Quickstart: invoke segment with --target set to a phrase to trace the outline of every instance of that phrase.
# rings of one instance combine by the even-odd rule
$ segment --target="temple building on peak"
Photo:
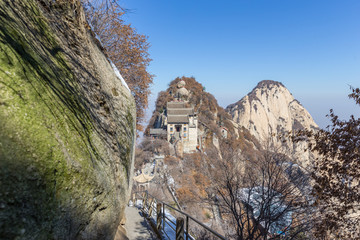
[[[183,150],[181,152],[187,153],[195,151],[198,145],[198,119],[193,107],[187,107],[187,101],[189,94],[188,90],[185,87],[185,81],[180,81],[177,86],[177,90],[174,95],[175,101],[168,102],[165,111],[158,116],[153,128],[150,129],[150,136],[154,138],[161,138],[165,139],[172,144],[178,148]]]

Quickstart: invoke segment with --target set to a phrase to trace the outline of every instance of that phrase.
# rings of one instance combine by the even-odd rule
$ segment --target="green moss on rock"
[[[51,14],[52,9],[42,8],[37,0],[22,1],[1,1],[0,6],[0,239],[98,239],[111,239],[114,233],[120,217],[120,211],[128,194],[129,174],[132,164],[134,138],[134,102],[130,95],[123,92],[121,96],[124,103],[123,109],[119,109],[106,92],[101,89],[91,95],[86,93],[87,87],[78,76],[94,76],[88,82],[97,81],[100,87],[102,80],[97,78],[95,66],[84,65],[85,60],[72,53],[72,42],[62,42],[68,31],[52,25],[56,14]],[[95,95],[104,96],[111,110],[124,119],[116,119],[112,116],[103,117],[98,113],[102,111],[101,104],[96,101]],[[114,167],[117,163],[122,164],[126,171],[115,173]],[[104,128],[108,121],[115,122],[115,126]],[[60,17],[59,22],[69,23]],[[74,50],[82,51],[79,47]],[[124,90],[116,89],[119,93]],[[113,136],[112,131],[118,133]],[[59,32],[64,31],[63,36]]]

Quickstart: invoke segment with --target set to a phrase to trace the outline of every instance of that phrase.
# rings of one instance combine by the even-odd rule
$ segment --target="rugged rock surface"
[[[113,239],[129,195],[129,187],[133,165],[135,130],[135,104],[131,94],[118,78],[84,20],[84,13],[78,0],[65,1],[41,0],[2,0],[0,4],[0,239]]]
[[[187,91],[186,101],[187,107],[192,107],[197,115],[199,122],[198,129],[198,141],[199,147],[195,152],[183,154],[176,145],[168,144],[166,139],[162,141],[145,138],[140,147],[143,152],[137,156],[138,163],[151,161],[151,167],[157,158],[148,157],[157,154],[164,154],[166,158],[157,165],[156,174],[150,185],[149,191],[171,202],[175,202],[178,206],[186,211],[199,220],[209,223],[210,217],[212,210],[204,205],[203,199],[207,197],[207,189],[210,183],[207,170],[209,166],[208,159],[216,159],[222,156],[218,153],[229,150],[221,148],[224,146],[229,146],[239,153],[239,160],[245,159],[250,161],[255,159],[260,155],[261,147],[257,140],[244,128],[233,122],[230,115],[218,104],[214,96],[210,93],[205,91],[205,87],[193,77],[183,77],[177,78],[169,83],[169,87],[166,91],[160,92],[156,101],[156,107],[150,120],[146,130],[145,135],[150,135],[150,128],[158,128],[164,124],[164,113],[166,108],[167,102],[175,100],[174,96],[178,97],[178,90],[184,83]],[[143,172],[147,168],[142,168]]]
[[[317,129],[318,127],[308,112],[292,95],[282,83],[270,80],[264,80],[259,83],[251,92],[236,103],[229,105],[226,109],[231,115],[235,122],[249,130],[252,135],[255,136],[264,148],[269,147],[279,150],[292,157],[294,157],[306,164],[311,156],[309,152],[304,153],[305,143],[299,144],[294,144],[289,141],[283,143],[278,137],[285,132],[294,131],[305,128],[310,129]]]
[[[213,134],[217,134],[221,137],[221,130],[220,126],[224,126],[231,129],[229,136],[238,134],[233,130],[233,125],[231,122],[230,115],[225,112],[223,108],[218,105],[217,101],[213,95],[205,91],[204,86],[198,82],[192,77],[184,77],[179,77],[169,83],[169,88],[165,91],[160,92],[156,101],[156,107],[145,131],[145,135],[149,135],[149,129],[154,127],[161,126],[163,121],[162,114],[165,111],[167,102],[174,101],[179,93],[178,84],[182,90],[185,85],[186,97],[186,107],[192,107],[197,115],[198,116],[199,124],[198,130],[201,132],[200,135],[207,140],[205,145],[209,146],[212,141]]]
[[[187,77],[183,76],[175,79],[169,83],[169,88],[165,91],[160,92],[156,101],[156,107],[145,131],[145,136],[150,136],[150,128],[159,128],[164,122],[163,112],[165,111],[167,102],[174,101],[178,88],[178,84],[184,81],[188,94],[186,103],[188,107],[193,107],[196,114],[197,114],[199,123],[198,128],[198,139],[199,149],[203,151],[215,148],[220,151],[221,141],[231,142],[235,148],[239,148],[245,158],[254,158],[257,151],[262,149],[262,148],[256,138],[249,133],[249,131],[232,120],[231,115],[225,111],[222,107],[218,105],[216,98],[210,93],[205,91],[205,87],[193,77]],[[174,153],[176,149],[170,148]],[[226,133],[224,133],[223,129],[226,129]],[[179,156],[179,154],[171,154],[175,155]]]

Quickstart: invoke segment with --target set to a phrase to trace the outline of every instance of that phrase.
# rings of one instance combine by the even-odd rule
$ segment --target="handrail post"
[[[162,228],[165,232],[165,220],[166,222],[165,215],[165,204],[162,204],[162,224],[163,226]]]
[[[142,208],[143,209],[145,209],[147,194],[147,192],[144,192],[143,195]]]
[[[156,225],[157,229],[161,234],[161,228],[162,212],[162,204],[158,202],[157,205],[156,211],[156,215],[157,219],[156,220]]]
[[[184,240],[184,218],[180,217],[179,216],[176,220],[176,240]]]
[[[133,206],[135,206],[136,205],[135,198],[136,193],[134,193],[132,194],[132,198]]]
[[[169,237],[165,231],[166,223],[171,229],[176,231],[176,240],[188,240],[192,239],[189,230],[190,220],[195,223],[198,224],[207,231],[208,231],[220,239],[226,240],[226,238],[191,216],[172,206],[167,204],[160,200],[155,197],[146,191],[139,192],[135,192],[134,197],[136,202],[141,199],[143,204],[141,210],[148,221],[150,219],[150,224],[153,229],[160,239],[165,236]],[[176,218],[176,222],[175,224],[171,217],[167,218],[166,215],[166,208],[171,209],[185,217],[180,217]],[[155,211],[155,206],[156,204],[156,211],[157,215],[155,224],[151,219],[151,212]],[[150,207],[146,214],[145,209],[150,200]],[[173,224],[177,227],[174,230]],[[168,219],[170,223],[167,223],[167,219]],[[150,216],[147,214],[150,213]]]
[[[190,239],[189,238],[189,218],[190,217],[186,216],[186,240]]]
[[[153,209],[153,205],[155,200],[153,197],[152,200],[151,199],[150,204],[148,210],[148,215],[150,216],[147,216],[151,218]]]

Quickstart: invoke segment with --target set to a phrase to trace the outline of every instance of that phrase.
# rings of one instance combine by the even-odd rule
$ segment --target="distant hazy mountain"
[[[258,85],[248,94],[239,101],[226,107],[226,111],[231,114],[233,121],[247,129],[264,147],[268,146],[279,149],[285,154],[296,158],[302,162],[307,163],[312,156],[309,152],[304,152],[305,145],[301,144],[294,144],[290,141],[282,142],[276,137],[285,132],[294,131],[305,128],[310,129],[317,129],[318,127],[309,113],[292,95],[289,91],[282,83],[270,80],[265,80],[258,83]]]

